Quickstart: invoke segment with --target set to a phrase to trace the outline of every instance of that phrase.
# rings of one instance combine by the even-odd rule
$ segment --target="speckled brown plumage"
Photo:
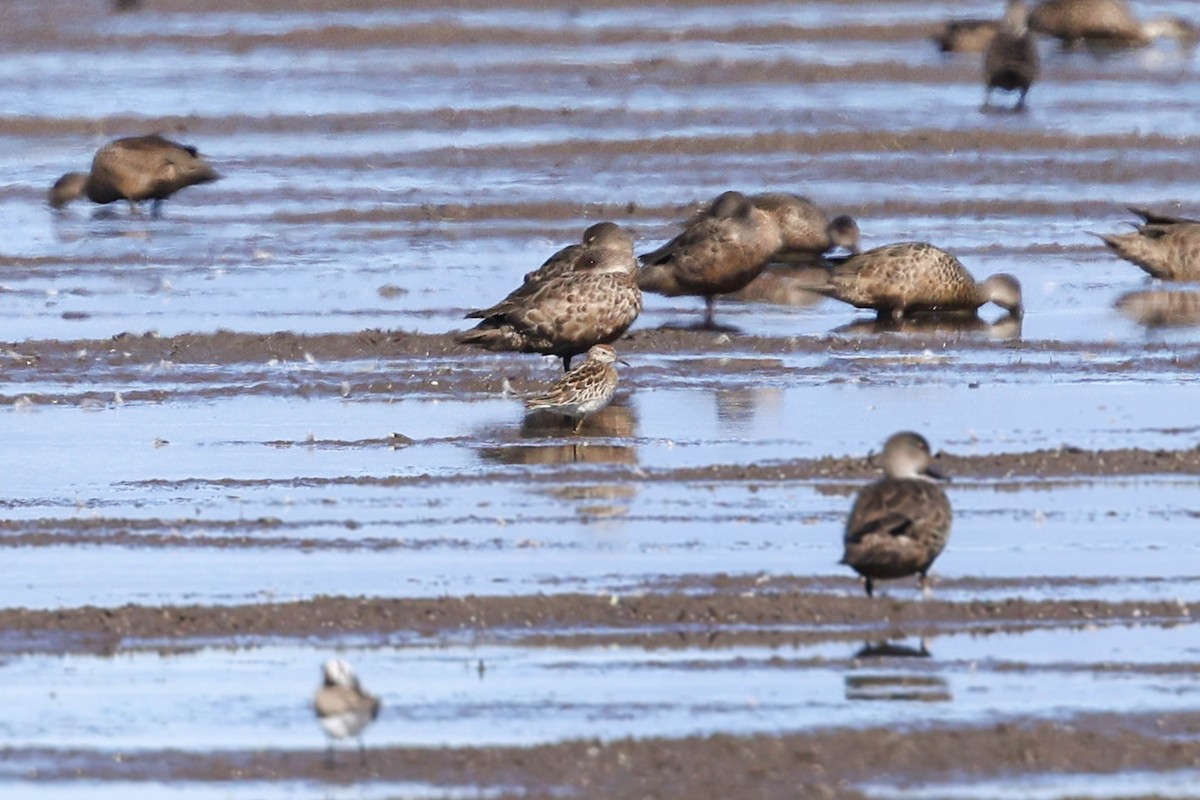
[[[704,297],[706,302],[706,325],[713,325],[714,297],[740,290],[761,273],[767,262],[781,247],[782,239],[778,221],[772,214],[758,208],[742,193],[730,191],[722,194],[704,210],[690,219],[681,233],[661,247],[640,257],[642,268],[638,274],[638,282],[643,290],[668,296],[690,295]]]
[[[153,215],[158,216],[163,201],[176,192],[189,186],[218,180],[220,176],[194,147],[177,143],[158,135],[120,138],[103,146],[96,153],[89,173],[69,173],[58,180],[49,192],[50,206],[60,208],[77,197],[85,196],[94,203],[104,204],[126,199],[134,209],[137,203],[144,200],[153,200]]]
[[[598,344],[589,349],[585,361],[561,377],[548,389],[525,400],[525,406],[531,410],[546,410],[566,416],[574,421],[574,430],[578,432],[585,418],[603,409],[611,402],[618,384],[618,375],[614,365],[617,360],[616,351],[608,344]]]
[[[482,320],[475,328],[460,335],[458,341],[496,351],[513,351],[557,356],[563,359],[564,370],[569,369],[571,359],[596,344],[613,342],[627,330],[641,311],[642,299],[636,278],[636,264],[631,257],[602,250],[588,253],[578,258],[572,270],[544,280],[526,282],[498,304],[466,315]]]
[[[1000,27],[1000,21],[996,19],[960,19],[946,22],[944,27],[932,39],[943,53],[981,53],[985,51]]]
[[[1171,281],[1200,281],[1200,222],[1181,217],[1174,217],[1139,208],[1130,208],[1133,212],[1147,221],[1130,233],[1104,235],[1100,237],[1118,256],[1136,265],[1157,279]]]
[[[931,244],[920,242],[902,242],[873,249],[847,259],[830,270],[827,283],[813,289],[860,308],[868,308],[897,317],[919,313],[972,313],[985,302],[994,302],[1017,316],[1022,313],[1020,286],[1016,279],[1006,274],[996,274],[978,284],[955,256]]]
[[[1024,108],[1027,93],[1039,73],[1039,61],[1037,47],[1032,34],[1027,27],[1027,10],[1023,0],[1008,0],[1005,16],[999,29],[986,49],[984,61],[985,93],[984,106],[990,106],[992,90],[1015,91],[1019,93],[1015,108],[1020,109]]]
[[[872,596],[875,580],[900,578],[915,574],[919,576],[922,589],[927,588],[927,572],[943,549],[949,537],[952,520],[952,509],[944,491],[929,479],[944,477],[933,466],[929,444],[918,433],[902,432],[890,437],[884,447],[883,460],[885,477],[865,487],[856,498],[845,528],[843,564],[849,565],[864,578],[866,594]]]
[[[605,221],[589,226],[584,232],[580,243],[567,246],[555,253],[538,268],[526,274],[524,279],[525,283],[537,283],[572,271],[588,256],[602,251],[615,259],[627,259],[630,271],[636,270],[636,261],[633,251],[633,238],[629,233],[613,222]]]
[[[1028,23],[1032,31],[1060,39],[1066,47],[1082,42],[1109,46],[1128,47],[1145,46],[1157,38],[1171,38],[1185,45],[1192,45],[1196,40],[1196,29],[1191,23],[1179,17],[1165,17],[1145,22],[1137,21],[1125,0],[1043,0],[1030,13]]]

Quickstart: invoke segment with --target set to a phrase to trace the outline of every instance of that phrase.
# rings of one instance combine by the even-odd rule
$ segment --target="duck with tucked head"
[[[57,181],[50,190],[48,199],[52,208],[60,209],[76,198],[85,197],[95,203],[103,205],[125,199],[136,212],[138,202],[153,200],[152,215],[158,218],[163,202],[174,193],[186,187],[218,180],[221,176],[198,152],[195,147],[176,143],[156,134],[118,139],[101,147],[94,156],[90,173],[75,172],[66,174]]]
[[[1014,110],[1023,110],[1028,91],[1039,73],[1039,59],[1036,43],[1027,26],[1027,10],[1023,0],[1008,0],[1005,17],[999,30],[987,48],[984,60],[984,71],[986,88],[984,106],[989,108],[993,89],[1020,92]]]

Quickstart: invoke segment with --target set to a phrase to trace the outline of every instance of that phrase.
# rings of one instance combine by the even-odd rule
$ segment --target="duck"
[[[851,567],[861,576],[867,596],[873,596],[875,581],[918,575],[921,592],[928,594],[928,571],[945,547],[950,534],[953,514],[949,499],[935,480],[949,480],[935,466],[928,441],[919,433],[903,431],[889,437],[884,446],[882,457],[884,477],[863,488],[856,497],[846,524],[843,539],[844,553],[840,563]]]
[[[1025,107],[1026,95],[1039,73],[1039,59],[1036,43],[1027,26],[1027,9],[1023,0],[1008,0],[1002,24],[985,51],[984,63],[985,89],[984,108],[990,107],[992,91],[996,89],[1003,91],[1015,91],[1019,93],[1014,109],[1021,110]]]
[[[942,53],[983,53],[995,36],[1001,25],[1000,20],[972,18],[947,21],[942,29],[932,38]]]
[[[761,273],[768,259],[781,248],[783,241],[778,222],[771,214],[756,207],[746,195],[736,191],[727,191],[720,195],[685,223],[683,231],[659,248],[639,257],[638,283],[643,291],[670,296],[703,296],[706,307],[704,326],[714,328],[715,297],[735,292],[748,284]]]
[[[562,360],[564,372],[570,371],[571,360],[597,344],[611,344],[626,332],[642,311],[642,297],[637,278],[637,265],[630,240],[627,247],[591,249],[573,260],[571,268],[542,279],[527,280],[496,305],[468,313],[465,318],[481,320],[475,327],[457,336],[458,342],[492,351],[509,351],[557,356]]]
[[[1023,315],[1021,287],[1017,278],[1005,273],[998,273],[978,283],[955,256],[931,244],[913,241],[890,244],[851,256],[832,267],[821,281],[813,281],[813,290],[858,307],[877,311],[878,315],[898,319],[921,314],[974,314],[980,306],[992,301],[1017,319]]]
[[[852,254],[859,252],[861,236],[857,222],[850,215],[838,215],[831,218],[813,201],[806,197],[784,192],[769,192],[750,196],[749,200],[756,208],[772,215],[779,226],[782,242],[779,250],[772,255],[772,260],[797,261],[810,261],[836,248],[843,248]]]
[[[1029,28],[1038,33],[1059,39],[1065,47],[1073,47],[1081,43],[1121,47],[1143,47],[1160,38],[1172,38],[1182,46],[1192,47],[1199,37],[1196,27],[1185,19],[1175,16],[1167,16],[1144,22],[1138,21],[1124,0],[1044,0],[1033,9],[1028,18]]]
[[[539,267],[524,276],[524,284],[538,283],[574,270],[577,265],[585,260],[588,254],[597,251],[607,251],[620,258],[632,257],[634,241],[630,233],[612,221],[602,221],[586,228],[579,243],[566,246],[552,255]]]
[[[322,668],[323,677],[322,684],[314,696],[313,707],[318,721],[328,740],[327,762],[333,764],[333,741],[354,737],[358,739],[362,764],[366,763],[365,746],[361,735],[363,730],[378,717],[381,707],[379,698],[365,691],[349,663],[340,657],[326,661]]]
[[[198,151],[196,147],[175,142],[156,134],[117,139],[104,145],[95,153],[89,173],[73,172],[65,174],[53,184],[48,196],[50,207],[60,209],[76,198],[84,197],[99,205],[123,200],[128,201],[135,212],[140,201],[153,200],[152,217],[160,217],[163,201],[185,187],[219,180],[221,176]]]
[[[1121,234],[1098,234],[1099,238],[1121,258],[1136,265],[1156,279],[1167,281],[1200,281],[1200,221],[1158,213],[1151,210],[1131,207],[1131,211],[1144,221],[1133,232]]]

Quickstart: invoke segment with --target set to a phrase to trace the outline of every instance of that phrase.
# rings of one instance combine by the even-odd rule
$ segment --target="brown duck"
[[[514,351],[558,356],[563,360],[564,371],[569,370],[571,359],[598,344],[610,344],[624,334],[642,310],[642,296],[636,280],[637,265],[630,245],[622,249],[594,249],[576,259],[570,269],[541,280],[528,280],[495,306],[469,313],[466,317],[482,320],[475,328],[459,335],[458,341],[496,351]]]
[[[960,19],[946,22],[942,30],[932,37],[942,53],[981,53],[985,51],[999,29],[1002,22],[995,19]]]
[[[932,479],[946,479],[934,466],[928,441],[914,432],[901,432],[890,437],[885,444],[882,458],[885,477],[865,487],[855,500],[843,534],[844,554],[840,563],[850,566],[863,577],[866,594],[872,597],[875,581],[918,575],[922,591],[928,592],[927,572],[947,543],[952,523],[952,510],[946,494]]]
[[[1125,0],[1045,0],[1035,7],[1028,17],[1028,24],[1031,30],[1060,40],[1065,47],[1073,47],[1080,43],[1114,47],[1142,47],[1159,38],[1170,38],[1185,46],[1193,46],[1197,40],[1197,30],[1190,22],[1178,17],[1164,17],[1145,22],[1137,21]]]
[[[637,276],[639,286],[645,291],[671,296],[690,295],[704,297],[706,304],[705,326],[713,327],[715,296],[734,292],[744,287],[760,274],[768,261],[782,246],[783,238],[776,216],[759,208],[747,197],[739,192],[730,191],[722,194],[704,209],[686,222],[683,231],[657,250],[639,257],[642,267]]]
[[[1014,108],[1018,110],[1025,108],[1026,95],[1039,72],[1038,51],[1033,36],[1027,27],[1027,10],[1023,0],[1008,0],[1002,25],[986,49],[984,60],[985,92],[984,108],[990,107],[992,90],[1015,91],[1020,94]]]
[[[1009,274],[995,274],[979,284],[954,256],[933,245],[921,242],[903,242],[876,248],[848,258],[831,269],[823,282],[814,284],[814,290],[860,308],[874,309],[882,316],[889,315],[897,319],[914,314],[972,314],[986,302],[994,302],[1016,317],[1023,315],[1020,283]]]
[[[568,246],[558,251],[549,258],[537,269],[526,274],[524,280],[526,284],[539,282],[571,271],[589,255],[601,251],[609,253],[614,257],[633,259],[633,239],[629,233],[613,222],[605,221],[589,226],[584,232],[580,243]]]
[[[1150,210],[1130,207],[1131,211],[1144,220],[1132,233],[1100,235],[1105,244],[1123,259],[1135,264],[1157,279],[1169,281],[1200,281],[1200,221],[1161,214]]]
[[[136,211],[138,201],[153,200],[152,215],[158,218],[163,201],[179,190],[192,185],[215,181],[221,176],[198,152],[195,147],[179,144],[156,134],[118,139],[103,146],[96,153],[89,173],[74,172],[63,175],[49,191],[49,204],[56,209],[61,208],[74,199],[84,196],[97,204],[106,204],[121,200],[128,200],[132,209]]]
[[[785,260],[811,260],[838,247],[843,247],[851,253],[857,253],[860,248],[860,232],[856,221],[848,215],[840,215],[830,219],[820,207],[808,198],[788,193],[775,192],[754,195],[749,198],[755,207],[772,215],[779,226],[782,243],[774,258]]]

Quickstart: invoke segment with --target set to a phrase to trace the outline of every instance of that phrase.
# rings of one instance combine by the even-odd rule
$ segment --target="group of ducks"
[[[1188,21],[1178,17],[1166,17],[1144,22],[1137,20],[1125,0],[1044,0],[1030,11],[1023,0],[1007,0],[1005,13],[1001,19],[963,19],[951,21],[933,38],[943,52],[966,53],[984,52],[985,108],[989,107],[993,89],[1019,92],[1015,108],[1024,109],[1026,95],[1039,73],[1039,60],[1034,33],[1057,38],[1066,48],[1075,47],[1082,43],[1092,47],[1141,47],[1159,38],[1173,38],[1182,47],[1193,47],[1200,37],[1200,32]]]

